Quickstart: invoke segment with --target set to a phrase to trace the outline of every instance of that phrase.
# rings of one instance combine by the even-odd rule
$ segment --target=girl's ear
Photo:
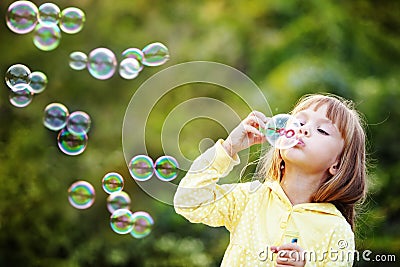
[[[337,174],[339,167],[338,168],[339,163],[338,161],[336,162],[329,168],[329,172],[332,176],[333,175]]]

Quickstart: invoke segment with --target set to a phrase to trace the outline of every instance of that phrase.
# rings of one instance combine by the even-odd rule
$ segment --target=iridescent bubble
[[[131,199],[127,193],[123,191],[118,191],[120,192],[115,192],[110,194],[107,199],[107,208],[110,213],[112,213],[116,210],[121,209],[130,209]]]
[[[41,5],[40,5],[38,11],[39,9],[39,18],[38,16],[39,23],[44,24],[58,24],[60,19],[60,9],[56,4],[52,3],[45,3]]]
[[[95,200],[95,191],[93,186],[89,183],[85,181],[77,181],[70,186],[68,190],[68,198],[69,202],[74,208],[81,209],[86,209],[92,206]]]
[[[160,180],[165,181],[170,181],[174,179],[178,176],[179,167],[178,163],[175,158],[174,158],[170,156],[160,156],[156,161],[154,165],[156,177],[157,176]]]
[[[64,129],[59,132],[57,139],[59,149],[65,154],[67,155],[74,156],[78,155],[84,152],[86,148],[88,140],[88,136],[86,134],[76,135],[75,135],[71,133],[66,129]]]
[[[20,91],[20,88],[15,88],[16,85],[21,84],[26,85],[30,83],[30,79],[29,76],[31,73],[30,69],[24,65],[20,64],[16,64],[11,66],[10,66],[6,72],[5,76],[5,80],[8,87],[13,91],[19,89]]]
[[[90,52],[88,59],[87,67],[91,75],[97,79],[103,80],[111,78],[114,74],[116,70],[117,65],[117,61],[116,57],[112,51],[106,48],[97,48]]]
[[[122,191],[124,186],[124,181],[123,177],[119,173],[113,172],[109,173],[108,173],[103,177],[102,182],[102,186],[104,191],[109,194]]]
[[[82,52],[76,51],[74,52],[72,52],[69,57],[70,57],[69,64],[70,67],[75,70],[81,70],[85,69],[87,64],[88,58],[86,54]]]
[[[47,77],[44,73],[39,71],[34,71],[36,72],[32,72],[29,76],[30,82],[28,89],[30,89],[32,93],[37,94],[38,94],[44,91],[47,85],[48,81]]]
[[[130,162],[128,167],[131,175],[133,178],[139,181],[144,181],[149,180],[152,176],[154,172],[153,160],[149,157],[145,155],[138,155],[134,157],[133,157]]]
[[[9,100],[12,105],[19,108],[28,106],[32,101],[33,99],[33,93],[29,90],[29,85],[23,84],[19,84],[13,89],[15,90],[10,90],[9,96]]]
[[[82,111],[75,111],[70,114],[67,120],[67,122],[66,126],[68,130],[71,134],[78,135],[87,134],[89,131],[91,125],[91,121],[90,116],[86,113]]]
[[[35,27],[38,21],[38,9],[35,4],[29,1],[16,1],[9,6],[6,17],[6,22],[9,29],[14,32],[18,34],[25,34],[31,32]]]
[[[60,23],[60,27],[62,31],[69,34],[73,34],[77,33],[82,30],[85,22],[85,14],[81,9],[74,7],[70,7],[63,10],[62,10],[61,14]]]
[[[45,107],[43,121],[45,127],[53,131],[57,131],[60,130],[66,126],[68,115],[69,117],[69,112],[67,108],[62,104],[58,103],[51,103]]]
[[[266,136],[267,140],[270,144],[278,149],[287,149],[294,146],[299,143],[297,137],[296,139],[296,134],[300,126],[299,121],[292,116],[288,114],[279,114],[274,116],[273,116],[266,126],[266,129],[260,129]]]
[[[167,61],[168,61],[170,56],[169,53],[168,49],[164,44],[157,42],[156,43],[152,43],[143,48],[142,51],[144,55],[144,57],[142,61],[142,64],[146,66],[159,66],[163,64]]]
[[[119,234],[126,234],[130,232],[133,228],[132,212],[130,210],[126,209],[119,209],[114,211],[110,217],[110,224],[113,231]]]
[[[122,78],[127,79],[133,79],[137,77],[140,71],[140,64],[137,59],[131,58],[125,58],[120,62],[119,73]]]
[[[33,37],[33,42],[35,46],[39,49],[43,51],[49,51],[53,50],[59,46],[61,38],[61,32],[59,27],[55,24],[38,24],[35,29]]]
[[[130,58],[136,59],[139,63],[140,65],[139,72],[143,69],[142,60],[143,62],[144,55],[142,51],[140,49],[136,48],[128,48],[122,52],[122,55],[123,59]]]
[[[154,221],[152,217],[146,212],[142,211],[139,211],[132,214],[133,220],[133,228],[130,233],[134,238],[143,238],[150,234],[153,226],[154,225]]]

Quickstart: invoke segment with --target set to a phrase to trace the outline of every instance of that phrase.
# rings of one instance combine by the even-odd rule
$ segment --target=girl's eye
[[[319,132],[324,135],[329,135],[329,133],[325,131],[324,130],[319,128],[318,130],[317,128],[318,132]]]

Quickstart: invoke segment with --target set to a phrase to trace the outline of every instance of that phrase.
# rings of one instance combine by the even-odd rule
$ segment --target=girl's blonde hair
[[[363,121],[360,115],[354,108],[354,103],[334,95],[328,95],[314,94],[303,96],[299,101],[290,114],[295,114],[302,110],[312,107],[316,110],[323,105],[327,105],[327,118],[336,124],[344,140],[344,147],[340,157],[337,174],[333,175],[329,175],[326,179],[322,181],[319,188],[312,197],[312,202],[328,202],[334,204],[343,215],[354,230],[355,208],[355,204],[365,198],[366,192],[366,151],[365,146],[366,142],[365,133],[363,127]],[[261,160],[261,167],[259,171],[260,177],[278,180],[282,178],[284,167],[284,162],[281,157],[278,149],[271,148]]]

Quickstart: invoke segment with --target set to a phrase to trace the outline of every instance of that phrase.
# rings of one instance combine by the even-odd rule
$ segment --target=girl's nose
[[[300,127],[299,132],[300,133],[307,137],[310,136],[310,132],[308,128],[307,130],[307,128],[303,126],[304,127]]]

